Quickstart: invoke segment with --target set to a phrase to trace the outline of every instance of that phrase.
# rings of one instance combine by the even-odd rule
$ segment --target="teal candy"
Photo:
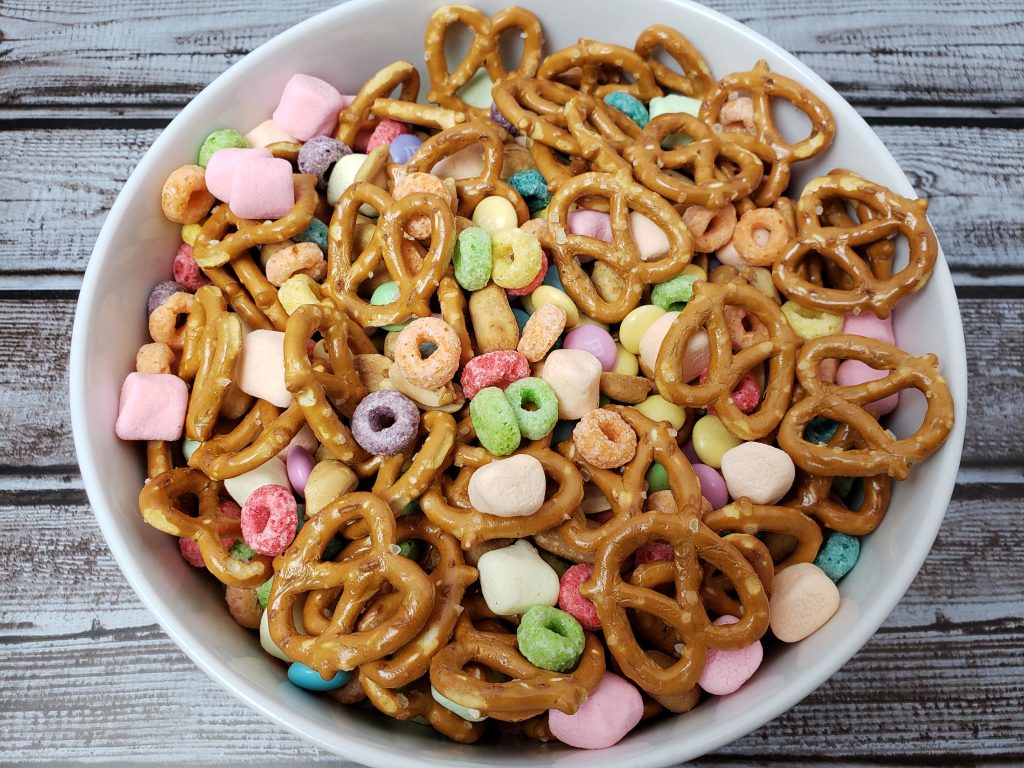
[[[265,609],[268,601],[270,592],[273,584],[273,577],[271,577],[258,588],[257,587],[256,594],[257,600],[260,606]]]
[[[550,433],[558,421],[558,400],[554,391],[547,382],[538,378],[528,377],[514,382],[505,389],[504,394],[512,408],[520,434],[529,440],[538,440]],[[535,410],[528,410],[523,406],[527,403],[534,404]]]
[[[523,309],[516,307],[511,309],[516,319],[520,334],[522,334],[526,324],[530,318],[530,314]]]
[[[388,281],[379,285],[371,295],[370,304],[376,306],[386,305],[391,303],[398,299],[399,295],[399,288],[397,283],[393,281]],[[382,326],[384,331],[401,331],[409,322],[399,324]]]
[[[575,668],[583,652],[585,644],[585,636],[582,628],[578,621],[566,612],[548,605],[536,605],[528,609],[521,619],[517,632],[517,639],[520,651],[535,667],[558,672],[569,672]]]
[[[648,494],[671,489],[667,472],[663,465],[659,463],[653,463],[646,474],[646,480],[648,484]]]
[[[192,455],[200,445],[200,442],[184,438],[181,446],[182,450],[182,453],[186,462],[190,460]]]
[[[307,690],[321,692],[335,690],[345,685],[350,677],[350,673],[343,671],[339,671],[329,680],[324,680],[319,673],[307,666],[298,662],[294,662],[289,666],[287,675],[290,682],[299,687]]]
[[[650,120],[650,116],[646,107],[636,98],[630,94],[622,91],[615,91],[604,96],[604,102],[628,116],[641,128],[645,127]]]
[[[803,439],[808,442],[824,445],[828,443],[836,433],[839,426],[838,422],[823,416],[815,416],[806,426],[803,433]]]
[[[859,559],[860,549],[859,539],[839,532],[832,533],[819,551],[814,563],[834,582],[838,582],[853,569]]]
[[[471,291],[481,290],[487,285],[490,279],[492,267],[492,245],[490,235],[481,227],[469,227],[461,232],[457,237],[454,253],[454,271],[456,280],[463,289]]]
[[[697,280],[697,276],[690,274],[680,274],[667,281],[658,284],[652,289],[651,302],[669,312],[674,311],[681,311],[692,297],[693,293],[693,285]]]
[[[543,280],[543,284],[557,288],[560,291],[564,292],[564,287],[560,279],[559,273],[556,265],[553,262],[548,269]]]
[[[599,397],[599,407],[603,407],[610,404],[612,400],[607,396],[602,393]]]
[[[213,154],[223,148],[249,148],[248,141],[235,129],[222,129],[209,134],[201,145],[198,155],[198,164],[205,169]]]
[[[257,554],[242,540],[236,540],[229,550],[229,553],[236,559],[245,562],[249,561]]]
[[[310,225],[303,231],[292,237],[295,242],[311,242],[316,244],[326,256],[328,252],[328,226],[319,219],[314,217],[311,221]]]
[[[555,445],[569,438],[578,423],[578,420],[559,420],[553,430],[552,439],[552,444]]]
[[[544,177],[538,170],[532,169],[517,172],[510,177],[508,182],[520,195],[526,203],[528,208],[531,213],[544,209],[551,200],[551,194],[548,189],[548,185]]]
[[[479,391],[470,403],[470,412],[471,420],[481,445],[492,454],[499,456],[511,455],[520,444],[521,437],[514,410],[502,390],[496,387],[488,387]]]

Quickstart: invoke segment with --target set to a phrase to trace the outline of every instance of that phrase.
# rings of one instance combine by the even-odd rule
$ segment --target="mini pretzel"
[[[771,595],[775,566],[769,549],[760,539],[753,535],[742,533],[730,533],[723,536],[723,540],[735,548],[753,568],[766,594]],[[708,611],[718,615],[740,616],[743,608],[728,577],[715,569],[709,568],[705,570],[701,588],[701,598]]]
[[[396,88],[401,87],[399,100],[403,102],[416,103],[419,91],[419,74],[415,66],[407,61],[397,61],[380,70],[365,83],[353,101],[339,113],[335,139],[353,148],[356,138],[360,130],[372,128],[375,124],[374,106],[378,99],[389,98]]]
[[[203,442],[194,452],[189,461],[189,466],[202,471],[211,478],[221,480],[239,476],[260,466],[275,456],[288,445],[305,422],[302,409],[294,401],[283,413],[267,401],[257,400],[251,410],[231,431],[217,435]]]
[[[712,128],[719,127],[722,135],[757,155],[771,166],[762,185],[752,197],[758,206],[766,207],[776,200],[788,186],[793,163],[813,157],[831,145],[835,131],[835,123],[829,108],[808,89],[791,79],[769,70],[766,62],[760,61],[752,71],[729,74],[716,84],[705,94],[699,117]],[[784,139],[775,123],[771,103],[771,98],[782,98],[806,114],[811,124],[811,133],[801,141],[791,145]],[[749,94],[752,100],[754,133],[722,125],[721,111],[733,94]]]
[[[242,348],[243,330],[238,315],[224,311],[207,322],[203,337],[201,358],[190,395],[186,417],[185,430],[187,438],[202,442],[209,438],[219,417],[226,398],[232,386],[235,366]]]
[[[437,289],[437,296],[441,314],[445,322],[454,329],[459,338],[461,351],[460,366],[464,366],[475,355],[473,339],[467,328],[467,300],[450,269],[441,280]]]
[[[722,133],[716,133],[695,117],[682,112],[659,115],[649,122],[632,149],[632,164],[638,179],[651,190],[679,203],[717,209],[751,194],[762,181],[764,169],[759,157]],[[663,141],[672,134],[684,134],[694,139],[689,144],[666,150],[662,148]],[[726,173],[723,160],[731,166]]]
[[[440,107],[395,99],[378,98],[373,102],[372,111],[376,116],[424,128],[443,130],[453,127],[467,120],[467,116],[463,113]]]
[[[382,686],[367,677],[360,667],[361,683],[367,697],[376,709],[388,716],[398,720],[425,719],[435,730],[456,742],[462,744],[476,743],[486,732],[486,724],[482,722],[470,722],[442,706],[432,697],[428,678],[417,681],[401,690]]]
[[[328,276],[324,283],[324,292],[364,327],[399,324],[415,316],[430,317],[430,298],[451,260],[455,244],[455,221],[447,205],[437,196],[416,194],[395,202],[386,191],[367,183],[357,183],[348,188],[337,204],[329,229]],[[406,221],[417,215],[426,215],[431,221],[430,244],[419,272],[411,273],[402,254]],[[359,288],[379,271],[381,262],[399,288],[399,297],[390,304],[375,306],[359,294]],[[370,205],[380,213],[369,247],[357,254],[353,233],[359,208],[365,203]]]
[[[430,579],[416,563],[396,553],[391,547],[397,543],[394,517],[384,502],[369,493],[355,492],[341,497],[307,521],[288,550],[274,561],[274,580],[267,606],[270,635],[286,655],[318,671],[327,680],[339,670],[350,670],[361,664],[382,658],[401,649],[417,635],[429,619],[434,600],[434,588]],[[293,609],[298,599],[310,590],[343,587],[339,604],[327,628],[317,636],[302,635],[294,624]],[[363,521],[369,529],[370,546],[359,555],[339,562],[323,562],[320,556],[331,539],[354,521]],[[363,605],[386,584],[403,596],[399,609],[371,629],[354,631],[354,625]]]
[[[424,41],[425,61],[431,84],[427,99],[453,110],[470,113],[477,117],[487,119],[489,110],[468,106],[458,95],[458,91],[468,83],[480,68],[485,68],[492,82],[496,84],[510,77],[519,76],[534,77],[540,65],[543,35],[540,23],[535,15],[524,9],[516,7],[506,8],[488,19],[486,15],[470,6],[444,6],[434,12],[428,22]],[[449,71],[445,51],[446,39],[449,27],[460,22],[473,32],[473,40],[466,56],[453,71]],[[502,33],[517,28],[524,43],[518,68],[511,72],[507,71],[501,58],[500,43]]]
[[[258,555],[247,561],[238,560],[230,554],[221,539],[242,539],[240,520],[222,515],[220,508],[220,483],[193,469],[179,468],[164,472],[148,481],[139,495],[139,506],[143,519],[151,526],[174,536],[192,539],[198,544],[208,571],[226,585],[245,588],[259,587],[272,574],[270,558]],[[198,502],[198,516],[191,517],[180,509],[180,500],[187,496],[195,497]]]
[[[702,56],[687,38],[675,29],[664,25],[653,25],[642,31],[633,47],[650,69],[657,84],[665,91],[681,93],[692,98],[700,99],[711,89],[715,81],[707,64]],[[659,61],[654,52],[661,47],[680,67],[682,72],[678,73]]]
[[[933,230],[926,217],[927,201],[922,199],[911,200],[848,171],[835,171],[811,181],[804,188],[797,206],[800,234],[775,265],[773,275],[776,285],[786,296],[803,305],[836,313],[870,310],[880,317],[887,317],[900,299],[921,289],[927,282],[936,263],[938,246]],[[911,244],[908,265],[895,274],[889,274],[886,266],[882,277],[876,276],[872,265],[858,254],[856,248],[873,248],[899,233]],[[825,287],[811,283],[799,274],[799,268],[808,255],[816,255],[836,265],[849,280],[849,287]],[[826,202],[836,199],[862,205],[874,213],[851,226],[823,226],[820,218]]]
[[[495,86],[493,93],[494,102],[501,114],[518,130],[533,141],[558,150],[569,155],[575,155],[579,149],[576,141],[568,131],[564,108],[567,103],[580,93],[576,89],[555,81],[521,77],[510,78]]]
[[[897,479],[905,479],[911,465],[930,455],[942,445],[954,423],[953,401],[948,386],[939,372],[937,358],[931,354],[915,357],[885,342],[855,335],[830,335],[806,341],[798,357],[796,374],[807,396],[795,404],[783,418],[778,434],[779,446],[789,454],[801,469],[817,475],[864,477],[885,474]],[[897,439],[884,429],[862,406],[910,387],[917,389],[925,396],[927,407],[922,424],[909,438]],[[817,445],[803,439],[804,428],[818,414],[846,424],[857,434],[864,447],[853,449]],[[823,360],[858,360],[874,369],[891,371],[881,379],[850,386],[831,385],[819,379],[819,366]]]
[[[580,587],[581,594],[593,602],[601,619],[605,640],[622,673],[650,694],[660,696],[684,693],[694,687],[702,671],[707,652],[713,649],[740,649],[759,639],[768,628],[768,598],[755,572],[738,551],[701,522],[691,508],[680,508],[678,513],[649,512],[615,523],[604,538],[598,550],[592,577]],[[624,563],[640,546],[651,541],[664,541],[673,546],[674,594],[669,595],[630,584],[621,576]],[[743,609],[738,623],[714,626],[698,596],[702,574],[701,561],[717,569],[727,576],[735,588]],[[679,659],[667,669],[651,657],[637,644],[626,610],[651,613],[675,632],[678,639]]]
[[[701,281],[694,285],[694,296],[671,327],[661,347],[656,368],[656,384],[661,395],[676,404],[688,407],[704,407],[713,404],[717,415],[732,434],[744,440],[757,440],[769,434],[781,421],[791,400],[794,370],[799,341],[778,306],[755,288],[734,283],[716,284]],[[725,306],[738,306],[760,320],[768,330],[769,340],[751,345],[735,354],[725,313]],[[711,348],[707,380],[702,384],[695,385],[681,380],[687,343],[693,334],[702,327],[707,327]],[[745,415],[730,397],[744,374],[767,361],[769,365],[763,400],[756,411]]]
[[[742,498],[703,516],[702,522],[717,533],[736,532],[752,535],[764,532],[785,534],[798,540],[797,546],[787,559],[775,565],[778,570],[799,562],[813,562],[822,542],[822,532],[817,523],[799,510],[789,506],[754,505],[747,498]]]
[[[174,468],[174,461],[172,456],[171,447],[169,443],[165,441],[147,441],[146,448],[147,470],[147,479],[151,480],[157,476]]]
[[[577,43],[550,55],[541,64],[537,72],[538,79],[557,80],[571,70],[581,68],[583,75],[579,89],[583,93],[592,94],[600,98],[613,91],[626,91],[641,101],[646,102],[662,93],[648,64],[634,51],[617,45],[581,38]],[[631,81],[599,83],[599,74],[603,66],[618,72],[624,72]]]
[[[582,312],[599,322],[618,323],[640,303],[646,285],[665,281],[680,273],[689,262],[693,252],[692,239],[677,211],[661,197],[624,177],[598,173],[587,173],[575,177],[560,186],[549,205],[548,219],[554,234],[544,238],[544,245],[552,252],[563,286]],[[605,197],[609,202],[613,242],[609,244],[590,237],[568,233],[568,215],[574,202],[586,195]],[[649,218],[663,229],[669,241],[668,255],[654,261],[644,262],[630,234],[628,220],[629,210],[635,210]],[[589,256],[603,263],[625,279],[624,288],[614,300],[607,300],[601,296],[577,259],[582,256]]]
[[[215,317],[226,310],[226,303],[220,289],[213,285],[203,285],[195,292],[193,303],[184,327],[183,339],[177,375],[188,383],[194,379],[199,368],[203,352],[203,341],[208,319]]]
[[[640,129],[628,116],[588,96],[580,94],[572,98],[565,106],[565,113],[568,129],[578,145],[578,154],[590,162],[594,170],[615,174],[622,174],[627,179],[632,180],[632,170],[629,163],[621,154],[640,136]]]

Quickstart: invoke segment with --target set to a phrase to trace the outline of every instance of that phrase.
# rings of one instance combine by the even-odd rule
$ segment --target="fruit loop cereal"
[[[938,251],[923,200],[909,200],[849,170],[835,170],[799,188],[790,184],[793,166],[828,150],[836,130],[822,100],[764,63],[716,80],[692,42],[668,26],[651,26],[631,46],[586,40],[546,53],[540,20],[518,7],[489,16],[461,5],[433,13],[425,35],[426,88],[409,62],[389,64],[352,95],[306,73],[291,73],[275,110],[258,125],[216,126],[152,194],[182,241],[166,255],[168,277],[147,296],[149,336],[122,388],[116,435],[146,443],[147,477],[139,502],[144,521],[176,538],[183,559],[225,585],[225,610],[254,635],[293,685],[429,725],[460,743],[513,733],[589,749],[611,746],[646,719],[688,711],[706,697],[732,693],[752,678],[775,640],[796,643],[826,625],[843,603],[841,584],[888,508],[892,483],[941,446],[953,424],[952,400],[934,355],[913,356],[899,349],[891,321],[902,299],[925,286]],[[924,394],[927,412],[916,433],[895,435],[885,419],[908,387]],[[807,136],[783,139],[772,114],[781,100],[809,117]],[[445,57],[446,36],[459,27],[472,33],[469,54],[452,70]],[[522,37],[522,54],[511,70],[497,46],[510,29]]]

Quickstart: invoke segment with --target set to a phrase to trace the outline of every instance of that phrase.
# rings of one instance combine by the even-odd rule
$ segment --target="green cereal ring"
[[[235,129],[222,129],[209,134],[203,142],[198,153],[198,163],[201,167],[205,168],[213,154],[223,148],[249,148],[247,140]]]
[[[514,382],[505,389],[504,394],[512,408],[520,434],[530,440],[538,440],[550,433],[558,420],[558,400],[554,391],[547,382],[539,378],[527,377]],[[528,410],[523,406],[527,403],[534,405],[536,410]]]
[[[326,256],[328,249],[328,226],[318,218],[314,217],[307,228],[298,234],[293,236],[292,240],[296,242],[311,242],[316,244]]]
[[[645,478],[648,484],[648,494],[670,489],[671,488],[667,472],[664,466],[656,462],[651,464]]]
[[[650,120],[649,112],[642,102],[630,94],[622,91],[615,91],[606,95],[604,98],[605,103],[623,113],[633,120],[640,128],[644,128]]]
[[[484,448],[494,455],[503,456],[512,454],[520,444],[521,437],[514,410],[512,406],[502,390],[496,387],[488,387],[479,391],[470,402],[470,416],[479,441]]]
[[[257,554],[242,540],[240,539],[235,541],[229,549],[229,553],[236,559],[245,562],[249,561]]]
[[[693,285],[698,279],[697,275],[682,273],[665,282],[657,284],[652,290],[651,299],[652,304],[659,306],[667,312],[676,311],[681,311],[693,295]]]
[[[584,650],[585,638],[583,630],[579,622],[568,613],[548,605],[534,605],[523,614],[517,632],[517,639],[520,651],[535,667],[558,672],[569,672],[575,668]]]
[[[528,210],[532,213],[542,210],[549,204],[552,197],[544,177],[538,170],[530,169],[517,172],[508,179],[508,183],[517,191],[527,204]]]
[[[860,544],[858,538],[842,533],[836,532],[831,534],[816,556],[814,563],[834,582],[838,582],[853,569],[859,558]]]
[[[454,271],[456,280],[463,289],[473,291],[485,288],[491,278],[492,262],[492,248],[491,239],[487,231],[479,227],[469,227],[461,232],[457,237],[454,253]]]
[[[270,592],[273,584],[273,575],[257,589],[255,595],[260,606],[265,609],[268,601]]]

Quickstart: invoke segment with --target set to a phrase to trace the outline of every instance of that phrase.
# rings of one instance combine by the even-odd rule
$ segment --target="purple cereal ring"
[[[389,390],[379,390],[366,396],[357,407],[351,420],[353,437],[364,450],[376,455],[397,455],[408,447],[416,437],[420,421],[419,411],[414,403],[407,397],[395,391]]]
[[[327,136],[315,136],[302,145],[298,154],[298,166],[300,173],[316,175],[318,180],[318,184],[322,186],[326,184],[326,173],[332,165],[344,156],[351,154],[352,150],[345,144]]]
[[[172,280],[168,280],[157,284],[152,290],[149,296],[147,304],[147,311],[150,315],[159,307],[163,305],[172,294],[179,292],[192,293],[187,287],[180,283]]]
[[[289,448],[286,457],[286,465],[288,477],[293,489],[298,496],[304,498],[304,489],[315,463],[313,458],[305,448],[300,445],[294,445]]]
[[[498,108],[496,104],[492,102],[489,112],[489,116],[492,121],[506,130],[511,136],[515,137],[521,135],[520,131],[509,121],[503,115]]]

